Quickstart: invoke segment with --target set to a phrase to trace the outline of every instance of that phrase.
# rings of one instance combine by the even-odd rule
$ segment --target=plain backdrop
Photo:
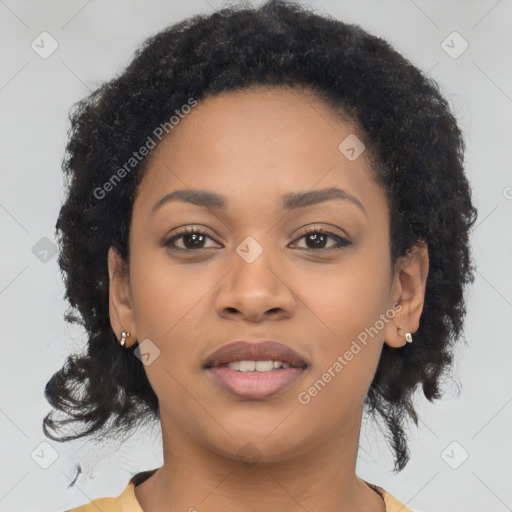
[[[50,408],[43,395],[44,385],[70,353],[81,350],[86,340],[83,331],[64,322],[64,290],[55,252],[54,228],[63,193],[62,164],[70,106],[125,67],[137,46],[149,35],[192,14],[209,12],[222,6],[218,0],[161,1],[102,1],[98,0],[46,1],[0,0],[0,222],[2,242],[0,264],[0,512],[58,512],[100,496],[118,496],[134,472],[155,468],[162,464],[160,427],[142,430],[123,446],[112,442],[99,447],[87,442],[59,443],[45,438],[41,420]],[[511,360],[512,276],[510,269],[512,250],[512,59],[511,0],[451,1],[401,0],[324,1],[311,0],[306,4],[320,11],[357,24],[391,42],[395,48],[438,81],[460,123],[467,142],[466,167],[480,216],[471,238],[478,271],[469,295],[465,334],[469,347],[460,346],[454,370],[462,391],[448,382],[444,399],[431,405],[418,390],[416,401],[421,420],[418,428],[409,428],[411,461],[397,477],[392,472],[392,455],[379,429],[363,421],[357,475],[386,489],[412,509],[424,512],[512,511],[512,444],[511,440],[512,400]],[[45,38],[45,52],[59,45],[46,59],[31,44]],[[76,464],[80,464],[81,472],[72,486]]]

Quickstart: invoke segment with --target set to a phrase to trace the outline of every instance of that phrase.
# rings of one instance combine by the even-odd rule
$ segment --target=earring
[[[406,343],[412,343],[412,334],[410,332],[406,332],[408,333],[405,333],[405,339]],[[403,331],[403,329],[402,327],[398,327],[398,331]]]
[[[121,338],[119,342],[121,346],[125,346],[126,339],[130,336],[130,333],[128,332],[122,331],[121,336]]]

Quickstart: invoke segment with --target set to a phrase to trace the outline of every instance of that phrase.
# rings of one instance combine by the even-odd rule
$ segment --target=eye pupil
[[[204,238],[202,234],[193,233],[183,237],[184,244],[187,248],[189,247],[193,247],[197,248],[201,242],[204,242]],[[195,243],[193,243],[190,245],[184,241],[191,239],[195,241],[195,242],[199,242],[199,244]]]
[[[326,235],[318,233],[313,233],[315,234],[310,234],[307,238],[307,240],[317,242],[321,240],[320,244],[316,243],[313,244],[313,247],[319,247],[321,243],[321,247],[323,248],[325,243]]]

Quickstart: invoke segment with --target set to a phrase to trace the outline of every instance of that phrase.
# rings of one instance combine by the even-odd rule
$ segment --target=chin
[[[262,430],[251,428],[247,425],[240,425],[240,428],[229,430],[233,437],[226,434],[222,439],[217,439],[210,443],[213,450],[224,457],[234,460],[238,460],[248,466],[258,463],[275,463],[286,462],[292,460],[302,453],[306,451],[306,447],[311,444],[304,439],[297,436],[297,431],[294,431],[293,435],[287,430],[281,429],[280,431],[269,429]]]

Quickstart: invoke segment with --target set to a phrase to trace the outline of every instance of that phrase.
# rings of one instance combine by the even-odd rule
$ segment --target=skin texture
[[[389,211],[384,191],[375,183],[366,153],[351,162],[337,149],[342,140],[358,131],[355,125],[339,119],[322,101],[308,93],[285,88],[255,88],[206,98],[193,109],[154,151],[135,199],[130,234],[131,265],[128,271],[112,247],[108,253],[111,325],[119,338],[122,330],[131,332],[127,345],[150,338],[161,353],[145,370],[159,399],[165,462],[155,475],[134,489],[143,509],[154,512],[181,510],[243,510],[332,511],[385,511],[383,500],[355,474],[364,397],[372,381],[384,342],[398,349],[405,344],[404,333],[417,331],[423,306],[428,266],[428,249],[421,245],[392,269],[389,254]],[[277,340],[295,349],[310,365],[295,385],[266,400],[242,400],[217,387],[202,366],[203,359],[228,342],[266,338]],[[335,363],[364,329],[374,325],[398,301],[402,308],[306,406],[297,399]],[[336,186],[359,198],[365,212],[347,200],[332,200],[287,212],[281,208],[282,196],[289,193]],[[160,198],[176,189],[202,189],[227,196],[226,212],[177,201],[167,204],[151,215],[151,209]],[[174,250],[161,244],[187,225],[205,233],[204,249]],[[348,239],[350,245],[326,252],[322,247],[335,247],[336,239],[329,238],[317,248],[303,236],[309,227]],[[248,264],[235,250],[248,235],[254,238],[264,250],[256,260]],[[257,464],[242,463],[238,451],[251,442],[259,452]],[[178,247],[194,247],[187,235],[174,241]]]

